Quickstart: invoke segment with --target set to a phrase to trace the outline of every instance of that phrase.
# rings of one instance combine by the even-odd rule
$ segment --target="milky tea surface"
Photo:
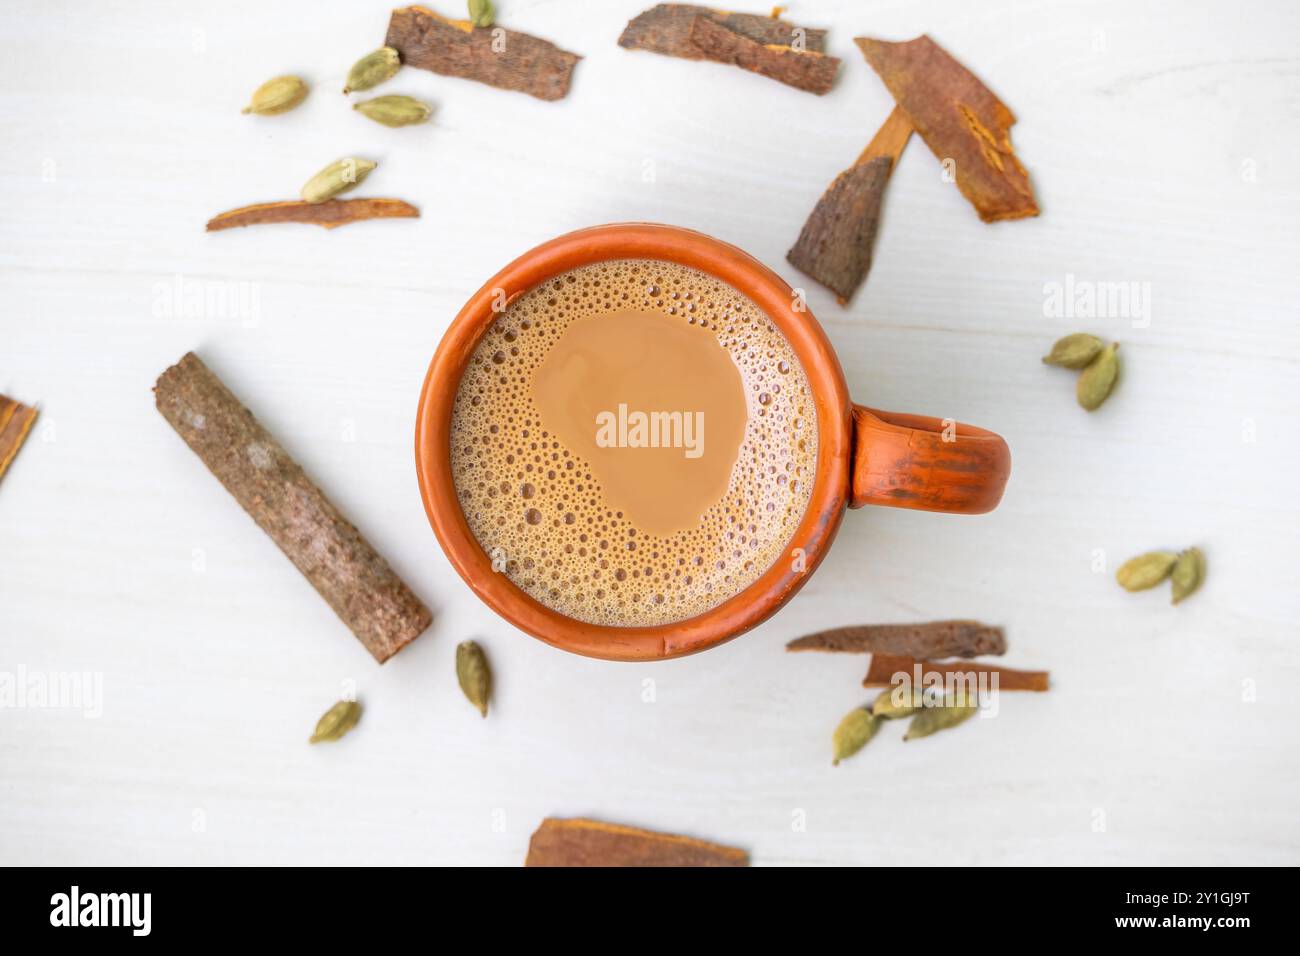
[[[578,621],[611,626],[649,626],[679,621],[704,613],[750,585],[779,559],[807,509],[817,455],[816,411],[806,375],[785,337],[753,302],[726,284],[700,271],[657,260],[619,260],[582,266],[537,286],[511,303],[480,340],[458,388],[453,412],[451,462],[456,491],[471,532],[502,573],[540,603]]]

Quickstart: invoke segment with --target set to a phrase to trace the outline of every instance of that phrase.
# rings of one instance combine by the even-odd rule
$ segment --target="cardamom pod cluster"
[[[473,26],[477,28],[484,28],[492,25],[495,18],[495,9],[491,0],[468,0],[468,13]]]
[[[308,203],[316,205],[357,187],[378,164],[368,160],[356,158],[345,158],[332,163],[313,176],[301,189],[301,198]]]
[[[486,717],[491,689],[491,674],[486,657],[481,647],[475,641],[465,641],[458,645],[456,651],[456,672],[460,687],[466,698]]]
[[[1206,573],[1206,562],[1203,552],[1198,548],[1193,547],[1178,553],[1167,551],[1149,552],[1129,559],[1116,571],[1116,580],[1126,590],[1132,592],[1153,588],[1168,578],[1172,582],[1172,603],[1177,604],[1200,588]]]
[[[309,739],[309,743],[337,741],[356,725],[360,717],[362,709],[358,701],[342,700],[335,704],[318,720],[315,731]]]
[[[978,711],[978,702],[975,696],[963,690],[952,691],[940,699],[937,694],[927,695],[922,689],[891,688],[881,692],[870,705],[856,708],[843,718],[832,735],[833,765],[859,752],[875,735],[885,721],[911,717],[903,741],[927,736],[962,723]]]
[[[386,95],[355,104],[353,108],[370,119],[383,125],[394,128],[426,122],[433,110],[425,103],[412,97],[403,95]]]
[[[1042,361],[1046,364],[1081,371],[1077,382],[1076,393],[1078,403],[1086,410],[1093,411],[1103,403],[1113,389],[1119,373],[1118,342],[1106,346],[1101,339],[1088,333],[1074,333],[1058,340]]]
[[[291,75],[283,75],[269,80],[254,91],[248,105],[241,112],[245,114],[270,115],[278,115],[293,109],[305,99],[308,91],[307,85],[301,78]]]
[[[349,71],[343,93],[368,90],[386,81],[396,74],[401,65],[399,53],[395,48],[385,46],[363,57],[355,63]]]

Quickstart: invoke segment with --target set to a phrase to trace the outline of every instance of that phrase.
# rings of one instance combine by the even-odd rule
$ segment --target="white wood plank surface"
[[[1300,57],[1300,7],[1272,2],[802,2],[789,17],[831,29],[830,50],[845,59],[838,87],[821,99],[734,69],[621,50],[621,25],[649,1],[501,0],[500,20],[583,54],[569,98],[556,104],[408,69],[386,88],[436,102],[429,127],[389,131],[353,114],[338,91],[350,62],[383,40],[387,5],[339,1],[109,4],[26,1],[0,8],[0,392],[42,406],[41,420],[0,488],[0,674],[100,674],[102,716],[67,708],[0,708],[0,863],[519,863],[542,816],[591,815],[744,845],[758,864],[1075,863],[1300,863],[1297,420],[1300,409]],[[573,227],[650,219],[699,229],[745,247],[807,293],[837,349],[856,399],[879,407],[956,417],[1006,435],[1015,470],[1001,510],[980,519],[873,510],[849,514],[831,556],[795,602],[757,631],[708,654],[648,667],[594,662],[551,650],[498,621],[451,571],[422,515],[410,447],[421,375],[447,323],[478,285],[517,253]],[[873,274],[849,309],[793,271],[783,257],[820,192],[868,141],[892,103],[851,42],[856,34],[901,39],[927,31],[989,83],[1020,117],[1012,136],[1041,200],[1040,219],[984,226],[916,140],[892,181]],[[216,369],[436,611],[433,629],[380,669],[155,412],[150,388],[159,371],[193,348]],[[783,654],[784,641],[822,625],[974,616],[1007,627],[1010,664],[1052,669],[1051,694],[1002,696],[999,716],[908,746],[888,731],[857,759],[831,768],[828,735],[844,711],[863,701],[864,658]],[[290,196],[323,163],[353,152],[382,162],[364,192],[414,201],[423,218],[326,230],[286,226],[204,235],[208,216],[244,203]],[[1038,363],[1052,339],[1083,327],[1123,342],[1124,378],[1108,405],[1090,417],[1074,405],[1072,376]],[[1178,609],[1161,593],[1125,595],[1111,579],[1116,564],[1141,550],[1196,544],[1209,555],[1209,584]],[[1150,321],[1045,317],[1045,283],[1149,282]],[[472,635],[486,645],[498,675],[494,710],[486,722],[460,697],[453,673],[454,643]],[[314,83],[302,109],[268,121],[238,111],[263,79],[292,70]],[[351,680],[367,706],[361,726],[339,746],[308,748],[310,725]],[[248,294],[245,312],[185,308],[177,289]]]

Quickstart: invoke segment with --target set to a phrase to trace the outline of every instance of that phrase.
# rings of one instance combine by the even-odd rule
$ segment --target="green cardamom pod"
[[[1171,571],[1172,593],[1172,603],[1176,604],[1198,590],[1205,577],[1206,565],[1204,554],[1197,548],[1193,547],[1180,553]]]
[[[1143,554],[1130,559],[1120,566],[1116,573],[1116,580],[1127,591],[1134,592],[1154,587],[1170,576],[1179,555],[1166,551],[1156,551]]]
[[[362,709],[358,701],[343,700],[332,706],[318,721],[314,733],[309,739],[310,744],[325,741],[337,741],[355,726],[359,719]]]
[[[870,710],[873,715],[885,719],[897,719],[910,716],[923,707],[924,694],[922,690],[897,687],[882,691],[871,705]]]
[[[494,4],[489,0],[468,0],[468,11],[470,19],[474,27],[481,28],[489,27],[493,24],[495,16]]]
[[[377,163],[359,158],[345,158],[332,163],[313,176],[301,189],[301,198],[308,203],[313,204],[324,202],[342,193],[349,191],[362,182],[371,171],[377,167]]]
[[[464,641],[456,647],[456,671],[459,684],[466,698],[486,717],[491,687],[491,676],[485,653],[475,641]]]
[[[1084,369],[1080,375],[1077,384],[1077,401],[1085,410],[1092,411],[1099,407],[1110,393],[1115,383],[1119,369],[1117,353],[1118,343],[1113,343],[1101,350]]]
[[[904,737],[904,741],[928,736],[941,730],[956,726],[973,716],[978,711],[978,704],[975,699],[964,694],[948,694],[941,703],[925,707],[912,718]]]
[[[363,57],[354,64],[349,72],[343,91],[345,94],[350,92],[368,90],[386,81],[396,74],[401,65],[399,52],[393,48],[385,46]]]
[[[273,78],[260,86],[253,94],[248,105],[241,112],[245,114],[276,115],[289,111],[300,104],[307,95],[308,87],[302,79],[291,74]]]
[[[432,110],[427,104],[410,96],[398,95],[386,95],[355,104],[354,109],[371,119],[386,126],[395,128],[425,122],[431,114]]]
[[[1100,353],[1104,346],[1103,341],[1096,336],[1086,333],[1075,333],[1059,339],[1053,346],[1049,354],[1043,357],[1042,361],[1047,364],[1072,369],[1080,369],[1086,366]]]
[[[833,765],[855,754],[863,748],[875,734],[883,718],[874,716],[868,708],[859,706],[842,719],[833,734]]]

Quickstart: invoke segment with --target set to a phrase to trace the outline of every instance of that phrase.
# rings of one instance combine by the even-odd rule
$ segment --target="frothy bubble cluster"
[[[754,303],[723,282],[698,270],[658,260],[617,260],[580,267],[522,294],[497,318],[479,342],[460,382],[453,411],[451,465],[460,505],[476,539],[514,583],[545,606],[582,622],[613,626],[645,626],[672,623],[702,614],[750,585],[778,560],[807,509],[817,457],[816,409],[806,376],[786,338]],[[698,526],[665,537],[648,534],[607,503],[587,464],[546,431],[530,394],[533,374],[565,329],[577,319],[627,309],[654,310],[713,336],[733,356],[745,390],[748,419],[726,494],[703,514]]]

